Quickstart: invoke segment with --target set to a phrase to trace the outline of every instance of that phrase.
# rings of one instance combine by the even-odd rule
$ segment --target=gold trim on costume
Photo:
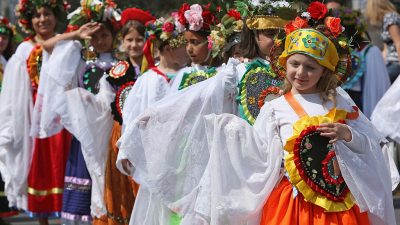
[[[285,25],[289,23],[291,21],[281,19],[280,17],[274,16],[259,15],[248,18],[246,21],[246,24],[250,30],[255,30],[274,29],[282,29]]]
[[[28,193],[31,195],[41,196],[45,196],[55,194],[62,194],[63,192],[63,188],[54,188],[47,190],[37,190],[29,187],[28,189]]]

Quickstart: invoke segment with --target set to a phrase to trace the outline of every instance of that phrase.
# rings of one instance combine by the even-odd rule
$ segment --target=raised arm
[[[100,24],[96,22],[89,22],[91,23],[87,23],[79,28],[79,29],[74,31],[55,36],[45,41],[42,45],[45,50],[50,53],[53,51],[54,47],[59,41],[66,40],[90,40],[92,35],[101,28],[101,24]]]

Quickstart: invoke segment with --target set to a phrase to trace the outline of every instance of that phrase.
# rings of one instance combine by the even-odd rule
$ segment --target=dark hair
[[[122,38],[126,36],[132,29],[135,29],[140,35],[144,36],[145,34],[145,26],[141,22],[134,20],[130,20],[122,27],[120,32],[122,37]]]
[[[62,11],[58,8],[60,7],[53,8],[47,5],[44,5],[39,8],[35,8],[35,10],[28,11],[26,15],[27,15],[29,26],[28,24],[28,29],[33,30],[33,26],[32,21],[33,18],[37,12],[37,10],[43,7],[49,9],[53,14],[56,20],[56,24],[55,31],[59,29],[64,30],[61,28],[65,28],[66,14],[67,13]]]
[[[258,45],[256,41],[257,35],[257,31],[254,31],[248,28],[247,25],[244,25],[241,34],[241,38],[240,49],[242,49],[243,53],[243,57],[251,59],[253,59],[261,55],[260,52],[261,52]]]
[[[115,37],[118,31],[118,28],[114,27],[111,22],[107,20],[108,21],[102,22],[101,23],[105,28],[111,32],[113,37]]]

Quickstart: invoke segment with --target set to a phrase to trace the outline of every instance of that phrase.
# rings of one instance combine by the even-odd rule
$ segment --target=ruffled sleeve
[[[362,211],[368,211],[371,224],[395,224],[392,194],[392,187],[396,187],[399,182],[398,172],[391,168],[394,164],[392,160],[381,146],[385,140],[376,130],[368,119],[360,112],[359,117],[355,120],[348,120],[347,123],[351,130],[352,134],[352,142],[338,141],[335,148],[338,160],[342,174],[357,204]],[[338,96],[338,102],[342,102],[346,101],[344,97]]]
[[[121,139],[119,148],[133,164],[135,171],[133,176],[136,181],[158,197],[167,205],[189,199],[198,184],[206,166],[209,157],[203,116],[213,113],[221,114],[224,109],[224,97],[223,76],[222,72],[211,78],[177,92],[166,97],[137,117],[127,126]],[[229,67],[233,71],[235,67]]]
[[[83,65],[81,58],[81,44],[77,41],[60,41],[55,47],[53,52],[48,60],[43,64],[40,76],[40,82],[38,90],[37,101],[35,105],[33,117],[33,124],[31,134],[33,136],[42,138],[49,137],[61,131],[63,127],[58,116],[57,115],[54,110],[54,104],[61,95],[66,91],[77,86],[79,70]]]
[[[94,95],[88,91],[82,88],[76,88],[66,92],[60,97],[54,105],[54,110],[61,118],[61,122],[68,131],[72,134],[80,141],[84,158],[92,180],[92,203],[91,207],[92,215],[99,217],[106,213],[103,197],[104,190],[105,168],[111,132],[113,121],[110,107],[110,103],[114,100],[115,95],[112,88],[103,76],[100,81],[100,90],[98,94]]]
[[[164,97],[169,88],[169,84],[166,78],[162,76],[151,70],[150,70],[138,78],[124,103],[123,113],[123,126],[122,137],[130,138],[132,129],[128,129],[130,132],[125,132],[125,128],[130,126],[134,123],[134,119],[143,112],[149,107],[156,102],[160,100]],[[122,173],[128,174],[123,169],[121,164],[121,160],[127,158],[125,152],[125,151],[129,149],[123,148],[125,149],[119,149],[119,151],[116,165]]]
[[[272,107],[267,102],[253,127],[241,118],[228,114],[206,116],[206,129],[208,145],[210,152],[209,162],[201,182],[199,188],[193,211],[186,214],[188,218],[183,220],[190,224],[189,220],[202,221],[195,218],[201,218],[211,224],[229,224],[233,225],[252,224],[259,224],[261,211],[269,195],[280,179],[280,175],[283,153],[283,149]]]
[[[29,136],[31,125],[31,118],[33,107],[33,101],[31,83],[27,70],[27,66],[26,61],[33,47],[31,43],[27,42],[23,42],[18,48],[16,52],[9,61],[5,69],[4,74],[3,87],[0,99],[0,169],[5,185],[5,192],[9,201],[10,206],[14,206],[23,209],[27,208],[27,181],[31,160],[31,156],[33,152],[33,139]]]

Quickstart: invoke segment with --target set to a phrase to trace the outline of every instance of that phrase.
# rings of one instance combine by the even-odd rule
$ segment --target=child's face
[[[54,34],[56,25],[56,18],[52,10],[46,7],[42,7],[38,9],[37,9],[31,20],[33,29],[34,30],[36,34],[38,34],[42,36],[48,36]]]
[[[187,43],[186,48],[187,53],[194,64],[202,64],[206,63],[206,61],[209,55],[208,43],[207,38],[200,35],[194,32],[190,31],[185,31],[185,38]]]
[[[144,37],[140,34],[138,32],[136,29],[131,29],[123,38],[123,44],[122,42],[123,48],[130,58],[137,58],[142,56],[143,54],[143,50],[145,43]]]
[[[273,29],[269,29],[269,30],[258,31],[257,34],[257,43],[260,50],[264,57],[269,56],[272,46],[273,48],[274,42],[274,38],[278,31],[278,30]]]
[[[320,65],[312,58],[308,56],[301,54],[293,54],[288,58],[286,63],[287,77],[288,81],[292,84],[292,91],[304,94],[317,92],[317,84],[319,80],[323,75],[324,71],[324,67]]]
[[[2,54],[6,49],[9,43],[9,41],[10,41],[8,36],[6,35],[4,35],[0,34],[0,54]]]
[[[113,36],[111,31],[103,25],[102,25],[100,29],[92,35],[92,39],[90,40],[91,44],[94,48],[97,53],[102,53],[111,52],[113,47]]]

